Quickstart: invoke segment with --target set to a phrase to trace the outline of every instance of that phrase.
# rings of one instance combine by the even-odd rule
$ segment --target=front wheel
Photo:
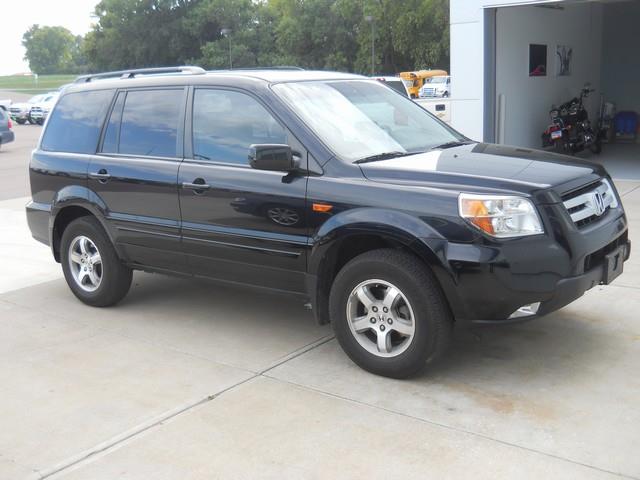
[[[110,306],[120,301],[128,292],[132,279],[132,270],[122,264],[110,240],[98,220],[90,216],[86,216],[74,220],[64,231],[61,241],[61,262],[64,275],[68,285],[76,297],[86,304],[101,307]]]
[[[330,295],[330,311],[332,325],[338,341],[349,357],[362,368],[376,374],[394,378],[404,378],[417,374],[444,353],[449,342],[453,321],[447,302],[434,276],[420,260],[405,252],[389,249],[381,249],[368,252],[358,256],[345,265],[335,278]]]
[[[599,137],[589,147],[592,153],[596,154],[600,154],[602,151],[602,141]]]

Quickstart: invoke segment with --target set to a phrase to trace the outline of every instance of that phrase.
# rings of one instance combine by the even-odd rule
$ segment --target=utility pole
[[[371,76],[375,76],[375,21],[372,15],[365,16],[365,20],[371,24]]]
[[[220,33],[228,39],[229,53],[229,68],[231,69],[233,68],[232,59],[232,46],[230,34],[232,33],[232,30],[228,28],[223,28]]]

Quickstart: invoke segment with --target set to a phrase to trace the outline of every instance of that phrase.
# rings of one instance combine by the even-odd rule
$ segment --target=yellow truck
[[[437,76],[446,76],[448,75],[447,71],[441,70],[418,70],[420,71],[402,72],[401,71],[400,76],[407,89],[411,98],[418,98],[420,89],[424,84],[427,79]]]

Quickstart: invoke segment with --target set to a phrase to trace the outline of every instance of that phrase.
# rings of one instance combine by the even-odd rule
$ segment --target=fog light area
[[[519,308],[509,316],[509,319],[513,319],[518,318],[534,315],[536,314],[540,306],[540,302],[533,303],[524,305]]]

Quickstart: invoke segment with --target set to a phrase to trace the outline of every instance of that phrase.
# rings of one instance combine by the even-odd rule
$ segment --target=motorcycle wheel
[[[600,154],[602,150],[602,142],[600,138],[599,137],[596,141],[591,144],[589,148],[592,153],[596,154]]]
[[[554,151],[559,154],[564,154],[566,153],[565,150],[562,140],[556,140],[554,143]]]

